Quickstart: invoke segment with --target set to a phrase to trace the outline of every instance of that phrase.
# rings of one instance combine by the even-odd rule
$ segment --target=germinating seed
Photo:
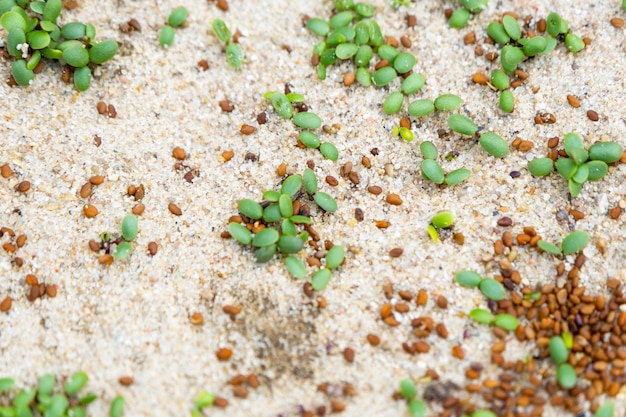
[[[122,231],[122,235],[125,239],[129,241],[134,240],[137,235],[138,231],[138,221],[136,216],[128,214],[124,217],[122,221],[121,229]]]
[[[594,413],[594,417],[613,417],[614,415],[614,409],[615,407],[613,401],[608,400],[604,403],[597,409],[595,415]]]
[[[398,132],[402,139],[403,139],[408,142],[410,142],[414,139],[414,135],[412,131],[408,128],[404,127],[400,127],[398,131]]]
[[[535,176],[544,176],[549,174],[554,168],[554,161],[550,158],[534,158],[528,165],[528,169],[531,174]]]
[[[408,110],[411,115],[415,117],[422,117],[430,114],[434,112],[435,106],[432,100],[426,99],[419,99],[410,103]]]
[[[378,47],[384,43],[384,38],[382,32],[378,23],[374,20],[369,20],[369,32],[370,44],[375,47]]]
[[[87,383],[88,377],[86,373],[82,371],[78,371],[73,374],[67,381],[64,385],[64,391],[69,395],[74,395],[78,393],[85,385]]]
[[[175,36],[174,30],[172,27],[168,25],[164,25],[162,29],[161,30],[159,37],[159,42],[162,47],[167,47],[171,46],[174,40],[174,34]]]
[[[589,159],[594,160],[602,161],[608,164],[618,161],[621,158],[623,151],[622,147],[618,144],[614,142],[599,142],[601,143],[596,143],[590,146],[588,150],[589,152]]]
[[[576,148],[572,150],[571,156],[574,161],[577,165],[580,165],[587,161],[589,157],[589,154],[587,150],[580,148]]]
[[[302,248],[304,244],[303,240],[298,236],[292,236],[284,235],[279,238],[278,243],[278,248],[282,251],[280,252],[291,254],[299,252]]]
[[[124,409],[124,400],[123,396],[119,395],[117,395],[111,403],[109,415],[109,417],[122,417]]]
[[[95,64],[101,64],[108,61],[117,53],[118,49],[118,45],[116,41],[112,40],[106,40],[95,44],[90,48],[89,53],[90,61]]]
[[[429,141],[425,141],[420,144],[420,150],[425,160],[426,159],[436,160],[438,156],[438,152],[437,149],[433,143]]]
[[[81,91],[85,91],[89,88],[92,78],[92,74],[90,68],[86,66],[84,67],[76,68],[73,75],[74,79],[74,84],[77,90],[83,92]]]
[[[505,330],[511,331],[515,331],[520,323],[517,318],[510,314],[502,313],[496,315],[494,321],[495,326],[499,327]]]
[[[470,11],[465,8],[457,8],[452,14],[449,20],[449,25],[454,28],[458,29],[464,27],[468,22],[470,15]]]
[[[12,62],[12,73],[13,77],[18,84],[22,86],[26,86],[30,85],[34,77],[34,72],[27,68],[26,60],[20,59]]]
[[[306,192],[309,194],[316,194],[318,186],[317,178],[314,172],[310,168],[306,168],[303,173],[302,178]]]
[[[26,36],[27,42],[32,49],[37,50],[45,48],[49,45],[51,40],[48,32],[41,30],[36,30],[29,32]]]
[[[501,45],[505,45],[510,42],[510,38],[506,32],[504,26],[497,22],[490,22],[487,28],[487,33],[493,40]]]
[[[578,134],[571,132],[566,134],[563,140],[565,150],[568,156],[572,156],[573,149],[584,149],[584,145],[582,140]]]
[[[306,268],[304,264],[297,258],[293,256],[287,256],[284,261],[287,269],[292,276],[297,279],[303,279],[306,275]]]
[[[249,199],[241,199],[238,204],[238,210],[245,216],[255,220],[261,218],[263,213],[263,209],[259,203],[253,200]]]
[[[568,190],[572,197],[577,197],[580,193],[582,189],[582,185],[578,183],[572,179],[568,179]]]
[[[576,378],[576,373],[574,369],[569,363],[563,363],[558,366],[557,371],[557,380],[560,386],[564,389],[569,389],[573,388],[576,384],[577,376]]]
[[[486,9],[488,2],[488,0],[461,0],[461,4],[472,13],[476,14],[481,12]]]
[[[228,64],[233,68],[237,69],[240,68],[243,62],[243,52],[239,44],[235,43],[230,43],[226,48],[226,56]]]
[[[582,231],[574,231],[569,234],[562,240],[561,247],[564,254],[567,255],[575,253],[581,250],[588,244],[589,240],[589,236],[586,232]]]
[[[395,47],[385,44],[386,45],[382,45],[378,48],[377,53],[381,59],[387,60],[392,65],[395,59],[399,54],[399,51]]]
[[[287,194],[281,194],[281,195],[278,202],[279,206],[279,209],[282,217],[287,218],[291,217],[293,214],[293,204],[291,198],[291,196]]]
[[[354,9],[360,19],[363,19],[371,17],[374,15],[374,10],[373,6],[367,3],[359,2],[354,5]]]
[[[267,262],[273,258],[276,252],[276,246],[277,245],[274,244],[270,245],[261,247],[256,251],[255,256],[255,261],[258,263],[263,263]]]
[[[462,105],[462,100],[459,96],[451,94],[444,94],[437,97],[434,101],[434,105],[437,110],[446,111],[450,111],[458,109]]]
[[[320,144],[320,140],[318,136],[311,132],[307,131],[302,131],[299,136],[300,141],[306,146],[309,148],[315,148],[313,149],[319,148]]]
[[[366,45],[369,41],[369,28],[366,22],[361,21],[356,24],[354,28],[355,32],[355,36],[354,40],[357,45],[361,46]]]
[[[421,164],[421,171],[423,176],[436,184],[442,184],[445,178],[444,173],[442,168],[436,161],[429,159],[425,159]]]
[[[85,66],[89,63],[89,52],[82,45],[80,46],[66,48],[63,52],[63,59],[67,64],[77,68]]]
[[[413,381],[412,380],[407,378],[400,381],[399,385],[399,389],[400,393],[405,399],[410,400],[414,398],[417,394],[417,389]]]
[[[596,181],[602,179],[608,172],[608,165],[602,161],[598,160],[596,161],[590,161],[585,164],[589,170],[588,181]],[[560,159],[565,159],[564,157]]]
[[[250,244],[252,240],[252,235],[250,231],[244,226],[238,223],[231,222],[228,226],[228,231],[232,237],[236,239],[239,242],[245,245]]]
[[[224,43],[226,43],[230,41],[232,35],[229,29],[223,20],[219,19],[214,19],[212,23],[212,29],[217,38]]]
[[[330,27],[334,29],[346,26],[351,23],[354,18],[354,12],[347,10],[338,13],[331,17],[329,23]]]
[[[537,243],[537,246],[544,251],[550,253],[554,255],[561,255],[561,250],[553,244],[543,240],[539,240]]]
[[[502,23],[505,30],[508,36],[512,39],[516,41],[520,39],[521,35],[521,29],[516,19],[509,15],[505,15],[502,19]]]
[[[478,126],[471,120],[467,117],[460,114],[456,114],[452,115],[448,118],[448,124],[451,129],[456,132],[465,135],[469,136],[473,136],[478,130]]]
[[[527,56],[534,56],[545,51],[548,44],[547,40],[542,36],[535,36],[534,38],[528,39],[522,48],[523,53]]]
[[[417,93],[421,90],[425,83],[425,78],[422,74],[414,73],[403,80],[401,87],[402,92],[406,95]]]
[[[332,212],[336,211],[337,207],[337,203],[336,203],[335,199],[326,193],[322,192],[317,192],[314,196],[314,200],[318,205],[319,207],[328,212]]]
[[[589,173],[589,169],[587,165],[579,165],[577,170],[572,178],[572,180],[579,184],[581,184],[588,180]]]
[[[384,86],[388,84],[396,78],[397,74],[393,67],[388,66],[379,69],[375,72],[372,78],[373,82],[376,86],[380,87]]]
[[[268,190],[263,193],[263,200],[274,202],[277,202],[280,196],[280,194],[278,191],[272,190]]]
[[[471,171],[465,168],[459,168],[448,173],[445,177],[445,183],[451,186],[456,185],[464,181],[471,175]]]
[[[416,58],[412,53],[404,52],[397,55],[393,61],[393,65],[398,74],[404,74],[412,70],[416,62]]]
[[[292,118],[293,114],[293,108],[286,95],[280,92],[276,92],[272,94],[270,99],[273,107],[278,114],[284,119],[288,119]]]
[[[478,286],[482,280],[482,278],[477,272],[469,270],[461,270],[455,274],[454,279],[457,283],[465,287],[473,288]]]
[[[508,155],[508,145],[506,141],[499,136],[493,133],[489,132],[485,132],[480,135],[479,142],[483,148],[488,153],[493,156],[502,158]]]
[[[576,53],[580,51],[585,48],[585,45],[582,39],[577,35],[572,33],[568,33],[565,39],[565,42],[567,47],[572,53]]]
[[[168,24],[173,27],[175,27],[179,26],[184,23],[184,22],[188,15],[188,12],[186,8],[181,6],[177,8],[172,11],[168,18]]]
[[[556,161],[555,166],[558,172],[566,179],[571,179],[575,173],[577,169],[577,165],[572,159],[566,158],[560,158]]]
[[[330,269],[334,269],[340,266],[344,260],[345,252],[345,248],[340,245],[334,245],[328,252],[325,258],[326,263],[326,267]]]
[[[281,231],[283,235],[295,236],[297,234],[297,230],[293,221],[289,218],[284,218],[281,224]]]
[[[393,92],[386,98],[383,104],[383,109],[385,113],[389,115],[397,113],[401,108],[403,104],[404,100],[404,95],[400,92]]]
[[[497,417],[495,413],[490,410],[482,409],[481,410],[477,410],[472,413],[471,416],[472,417]]]
[[[331,276],[331,270],[324,268],[317,271],[312,277],[311,284],[314,290],[319,291],[323,290],[328,284],[330,280]]]
[[[437,229],[433,226],[432,225],[428,225],[427,228],[427,232],[432,241],[436,243],[439,241],[439,237]]]
[[[471,319],[479,323],[487,324],[491,324],[493,322],[494,318],[491,312],[487,310],[479,308],[475,308],[470,311],[469,316]]]
[[[514,109],[515,99],[511,91],[510,90],[506,90],[501,92],[499,100],[499,104],[502,111],[506,113],[511,113]]]
[[[413,399],[409,401],[408,407],[409,415],[412,417],[425,417],[427,414],[427,409],[425,404],[422,400],[418,399]]]
[[[505,295],[505,289],[501,283],[491,278],[484,278],[479,285],[481,292],[488,298],[495,301],[499,301],[503,299]]]
[[[309,18],[306,23],[306,27],[312,32],[317,35],[322,36],[326,36],[330,29],[329,24],[322,19],[318,18]]]
[[[298,224],[312,224],[312,220],[309,217],[300,215],[295,215],[290,218],[290,219],[293,223]]]
[[[293,123],[297,126],[305,129],[309,129],[313,130],[320,127],[322,123],[320,118],[317,114],[310,112],[300,112],[293,116]]]
[[[263,220],[268,223],[276,222],[282,218],[279,207],[278,203],[273,203],[266,207],[263,212]]]
[[[355,65],[359,68],[368,66],[373,56],[373,52],[372,48],[368,45],[360,46],[355,56]]]
[[[493,70],[491,77],[491,82],[493,86],[500,90],[505,90],[510,87],[509,80],[509,79],[507,75],[503,70],[498,69],[494,71]]]
[[[283,183],[280,190],[281,194],[287,194],[292,197],[299,191],[302,185],[302,177],[298,175],[292,175],[287,177]]]
[[[434,215],[430,223],[436,228],[440,228],[441,229],[446,228],[452,225],[454,221],[454,217],[452,213],[448,211],[443,211]]]
[[[558,336],[554,336],[550,338],[549,345],[549,350],[550,356],[555,363],[558,364],[565,363],[567,360],[569,352],[562,337]]]
[[[253,246],[258,247],[262,247],[275,244],[279,239],[279,234],[277,230],[268,227],[259,231],[259,232],[255,234],[251,242]]]
[[[324,157],[330,160],[335,161],[338,159],[338,151],[334,144],[333,144],[329,142],[324,142],[319,146],[320,151]]]
[[[345,60],[352,58],[357,52],[359,48],[356,44],[350,43],[342,43],[337,46],[335,50],[336,57],[340,59]]]
[[[367,87],[371,86],[372,82],[371,78],[371,74],[369,72],[366,68],[357,68],[356,73],[356,79],[362,86]]]

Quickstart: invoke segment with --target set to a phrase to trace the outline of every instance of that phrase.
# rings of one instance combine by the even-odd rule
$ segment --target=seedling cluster
[[[243,51],[238,43],[234,41],[233,35],[223,20],[219,19],[215,19],[212,23],[212,31],[219,40],[225,44],[225,49],[227,61],[230,66],[235,69],[239,69],[242,65],[244,56]]]
[[[96,247],[91,249],[104,250],[104,254],[100,256],[99,261],[103,264],[108,265],[112,263],[114,259],[122,260],[128,257],[132,252],[133,248],[131,243],[136,237],[138,233],[138,218],[130,213],[123,218],[121,225],[121,235],[114,239],[110,233],[104,232],[100,234],[101,241],[99,244],[94,242]],[[94,245],[91,241],[90,246]]]
[[[470,18],[471,14],[477,14],[481,12],[487,8],[488,4],[488,0],[461,0],[461,7],[451,12],[449,19],[449,25],[454,28],[460,29],[466,25]]]
[[[188,10],[184,7],[181,6],[173,10],[168,17],[167,24],[163,26],[160,32],[159,38],[159,42],[162,47],[168,47],[172,45],[174,40],[175,35],[174,28],[182,26],[185,22],[188,15]]]
[[[91,23],[71,22],[61,26],[57,21],[62,11],[62,0],[35,1],[25,0],[0,0],[0,23],[7,33],[6,46],[8,53],[16,59],[12,64],[12,76],[16,83],[25,87],[32,83],[35,73],[42,69],[42,58],[63,61],[73,69],[74,84],[77,90],[84,91],[89,88],[92,78],[91,66],[103,64],[112,58],[118,52],[118,44],[113,39],[95,43],[96,29]]]

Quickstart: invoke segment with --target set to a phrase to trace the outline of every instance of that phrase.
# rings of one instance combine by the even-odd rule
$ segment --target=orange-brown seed
[[[402,200],[399,195],[394,193],[391,193],[387,195],[386,199],[389,204],[394,205],[400,205],[402,204]]]
[[[190,319],[190,320],[193,325],[202,325],[204,322],[203,315],[199,312],[195,312],[191,314]]]
[[[227,150],[222,153],[222,157],[224,160],[224,162],[228,162],[230,160],[234,157],[234,151],[232,150]]]
[[[184,160],[186,157],[186,153],[183,149],[179,147],[175,147],[172,152],[172,155],[175,159],[180,160]]]
[[[227,348],[221,348],[217,350],[216,355],[219,361],[226,361],[230,359],[233,353],[231,349]]]
[[[9,296],[8,296],[4,298],[4,299],[0,304],[0,312],[5,312],[9,311],[12,305],[12,298]]]
[[[182,215],[182,210],[175,204],[170,202],[168,205],[168,210],[174,215],[178,216]]]
[[[84,214],[87,218],[92,218],[97,216],[99,212],[97,208],[94,206],[90,204],[87,204],[83,206],[83,210]]]

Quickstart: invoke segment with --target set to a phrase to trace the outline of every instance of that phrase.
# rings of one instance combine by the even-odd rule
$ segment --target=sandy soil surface
[[[81,3],[77,9],[64,12],[63,21],[93,22],[101,39],[114,38],[121,44],[117,57],[97,70],[91,88],[82,94],[60,80],[61,66],[50,63],[27,89],[0,83],[0,164],[8,163],[15,174],[0,181],[0,224],[28,237],[15,254],[0,251],[0,298],[13,297],[12,309],[0,315],[0,374],[14,377],[20,386],[33,384],[48,371],[62,378],[81,368],[91,376],[88,388],[102,398],[89,407],[93,416],[106,415],[109,402],[117,393],[126,397],[126,416],[179,416],[189,414],[195,395],[204,389],[230,400],[229,408],[208,410],[206,416],[297,416],[301,406],[311,411],[335,398],[345,403],[344,416],[401,416],[407,405],[391,398],[401,378],[414,378],[422,395],[428,384],[427,369],[462,388],[468,383],[464,371],[473,363],[484,364],[483,376],[498,375],[490,359],[490,346],[497,340],[486,326],[472,323],[464,314],[488,303],[479,292],[458,287],[452,279],[456,271],[470,268],[490,277],[497,273],[492,246],[504,230],[522,234],[522,226],[533,226],[546,241],[558,242],[573,229],[588,231],[591,237],[579,281],[593,293],[606,293],[606,279],[626,280],[624,216],[611,220],[609,209],[626,205],[625,165],[613,166],[603,181],[585,184],[580,197],[569,199],[566,182],[556,173],[538,180],[527,173],[527,161],[546,154],[548,138],[578,131],[588,145],[599,140],[613,140],[625,147],[624,86],[626,71],[624,31],[611,26],[609,18],[623,15],[617,2],[560,1],[493,1],[462,30],[448,28],[443,12],[451,2],[420,2],[394,9],[387,1],[375,1],[377,19],[385,35],[408,36],[418,60],[415,69],[428,79],[418,98],[433,98],[446,92],[460,95],[464,102],[462,112],[511,143],[518,136],[535,144],[529,152],[514,150],[504,160],[489,156],[473,141],[454,134],[439,138],[437,129],[447,129],[445,114],[412,123],[416,140],[409,144],[391,134],[401,115],[386,116],[380,107],[388,92],[398,88],[399,80],[387,88],[343,87],[342,75],[352,67],[347,63],[329,68],[327,80],[319,81],[309,60],[318,38],[302,27],[302,16],[330,17],[330,1],[231,0],[228,13],[207,1],[170,1],[107,0]],[[327,305],[303,295],[303,281],[291,279],[280,258],[259,266],[251,252],[232,240],[220,237],[241,198],[261,199],[263,191],[280,187],[276,167],[285,162],[288,173],[301,173],[312,159],[322,190],[336,197],[339,207],[334,214],[323,214],[312,205],[315,228],[322,238],[347,247],[346,261],[322,293]],[[552,54],[522,64],[530,78],[515,90],[515,112],[508,116],[497,108],[497,93],[471,82],[471,74],[497,68],[462,40],[472,30],[487,52],[496,48],[484,44],[486,25],[507,10],[539,18],[557,10],[575,32],[592,40],[590,48],[574,56],[561,43]],[[297,128],[276,115],[262,94],[283,88],[287,82],[306,97],[306,104],[337,132],[322,134],[341,152],[337,163],[324,159],[318,151],[296,148]],[[104,231],[119,233],[119,223],[137,202],[126,194],[128,185],[145,186],[145,212],[139,216],[139,232],[132,255],[105,268],[87,245]],[[465,184],[440,188],[420,175],[419,141],[433,140],[442,155],[455,149],[461,156],[443,164],[446,171],[465,166],[473,172]],[[521,246],[513,265],[527,286],[554,282],[558,259]],[[379,310],[384,302],[400,303],[397,291],[388,301],[382,288],[390,282],[396,290],[428,293],[428,304],[396,316],[401,324],[393,329],[380,321]],[[430,352],[410,356],[401,347],[411,336],[411,320],[424,314],[447,326],[448,338],[429,336]],[[217,16],[240,33],[246,59],[240,71],[230,68],[209,24]],[[172,9],[180,4],[191,10],[187,27],[177,29],[174,44],[166,50],[158,45],[158,31]],[[431,218],[438,210],[452,210],[457,220],[442,242],[434,243],[425,232]],[[230,380],[237,374],[257,374],[261,384],[244,399],[234,397]],[[27,273],[58,289],[57,296],[28,301]],[[512,335],[507,338],[506,360],[515,361],[536,353],[535,344],[517,341]],[[185,166],[196,174],[192,182],[185,181],[185,170],[174,170],[173,148],[186,150]],[[106,177],[89,198],[79,197],[80,187],[94,174]],[[142,31],[124,35],[117,27],[133,17],[141,23]],[[357,186],[339,173],[345,162],[352,162],[360,181]],[[557,123],[540,125],[533,123],[537,112],[552,112]],[[98,101],[115,105],[116,118],[98,114]],[[226,346],[234,352],[229,362],[218,361],[215,351]],[[222,311],[224,305],[238,305],[243,311],[233,319]],[[87,202],[100,210],[96,218],[86,218],[82,209]],[[625,415],[626,393],[616,396],[617,415]],[[398,193],[404,202],[396,207],[385,202],[387,193]],[[234,104],[234,112],[224,113],[217,103],[226,98]],[[453,346],[462,345],[466,357],[461,361],[450,354]],[[242,122],[259,128],[248,137],[239,132]],[[567,94],[581,98],[581,108],[568,106]],[[14,190],[23,179],[32,183],[26,194]],[[126,388],[118,383],[120,376],[133,376],[134,384]],[[258,126],[255,115],[267,110],[269,122]],[[429,401],[429,416],[441,411],[441,403]],[[581,210],[585,218],[574,222],[567,210]],[[183,215],[173,216],[167,208],[170,202],[180,207]],[[495,224],[504,215],[514,223],[506,229]],[[347,346],[356,352],[351,364],[342,355]],[[406,14],[417,16],[417,26],[407,29]],[[196,312],[203,316],[203,325],[192,325],[190,318]],[[365,336],[379,335],[380,346],[370,346]],[[159,253],[150,257],[147,243],[156,241]],[[563,415],[563,410],[546,407],[545,416]],[[384,191],[376,197],[365,190],[373,184]],[[597,123],[585,116],[590,108],[600,114]],[[340,181],[334,188],[323,180],[330,174]],[[388,256],[393,247],[405,250],[398,259]],[[461,389],[455,395],[484,405]],[[10,61],[3,60],[0,71],[8,78]],[[341,392],[346,383],[354,386],[354,397]],[[447,298],[447,309],[437,307],[437,296]],[[455,244],[453,233],[463,233],[464,245]],[[388,220],[389,228],[379,230],[374,221]],[[330,384],[329,395],[316,389],[322,383]],[[225,163],[222,154],[231,149],[235,156]],[[356,207],[364,212],[364,221],[355,220]],[[210,66],[205,72],[197,63],[204,58]],[[300,256],[303,260],[315,251],[308,247]],[[259,156],[257,161],[245,160],[247,152]],[[363,155],[372,161],[369,169],[362,165]],[[575,257],[562,259],[569,270]],[[603,255],[597,245],[604,240],[607,248]],[[24,260],[22,268],[15,266],[16,255]]]

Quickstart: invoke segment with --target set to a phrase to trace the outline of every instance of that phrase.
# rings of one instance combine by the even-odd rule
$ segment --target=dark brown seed
[[[100,250],[100,244],[95,241],[96,240],[91,239],[88,244],[91,251],[95,252],[99,252]]]
[[[158,250],[158,244],[155,242],[149,242],[148,247],[148,252],[151,256],[155,256],[157,254]]]
[[[262,125],[267,123],[267,113],[264,111],[258,114],[256,118],[258,124]]]
[[[439,295],[437,298],[437,304],[439,308],[446,309],[448,305],[448,301],[447,300],[443,295]]]
[[[446,19],[446,20],[450,19],[454,11],[454,9],[450,8],[446,8],[444,11],[444,15]]]
[[[551,149],[555,148],[558,146],[559,142],[559,138],[557,137],[553,137],[548,140],[548,147]]]
[[[12,305],[12,298],[9,296],[7,296],[0,304],[0,312],[5,312],[9,311]]]
[[[552,124],[556,123],[556,118],[553,114],[545,112],[540,112],[535,115],[535,119],[534,120],[535,124]]]
[[[29,181],[25,180],[21,182],[20,182],[17,187],[17,191],[22,192],[26,192],[30,189],[31,185]]]
[[[497,221],[498,226],[500,226],[507,227],[512,225],[512,219],[509,217],[506,216],[501,218]]]
[[[567,95],[566,97],[568,102],[570,105],[571,106],[575,108],[579,108],[580,106],[580,100],[576,97],[572,95]]]
[[[537,31],[543,33],[546,31],[547,27],[547,23],[545,19],[543,18],[542,18],[538,20],[537,25]]]
[[[369,186],[367,189],[367,191],[371,193],[371,194],[378,195],[382,193],[382,188],[378,186],[374,185],[373,186]]]
[[[117,114],[115,106],[113,104],[109,104],[107,108],[108,112],[108,116],[111,118],[116,118]]]
[[[314,292],[312,285],[310,282],[305,282],[303,285],[303,291],[305,295],[309,298],[311,298]]]
[[[107,113],[107,105],[105,102],[101,101],[100,100],[97,104],[97,110],[100,115],[103,115]]]
[[[587,112],[587,116],[591,121],[595,121],[594,122],[599,120],[599,116],[597,112],[593,110],[588,110]]]
[[[616,28],[622,28],[624,25],[624,19],[618,17],[614,17],[610,19],[610,21],[611,25]]]
[[[94,145],[95,143],[96,147],[99,147],[100,146],[102,141],[100,137],[97,135],[95,135],[94,138]]]
[[[352,363],[354,362],[355,352],[351,347],[348,347],[344,349],[343,354],[344,358],[348,363]]]
[[[168,210],[174,215],[178,216],[182,215],[182,211],[177,205],[173,203],[169,203],[168,206]]]
[[[407,27],[411,28],[417,25],[417,19],[415,15],[410,14],[406,16],[407,23]]]
[[[233,387],[233,393],[235,397],[242,398],[247,398],[248,394],[249,393],[247,388],[246,387],[242,385],[238,385],[238,386]]]
[[[473,44],[475,42],[476,38],[476,37],[474,32],[470,32],[464,36],[463,41],[465,45]]]
[[[28,294],[27,297],[29,301],[33,302],[38,298],[40,297],[39,286],[31,286]]]
[[[389,66],[389,64],[388,60],[382,59],[382,60],[378,62],[375,66],[375,70],[378,70],[385,67]]]
[[[490,52],[485,55],[485,56],[489,61],[493,61],[497,59],[499,55],[497,52]]]
[[[338,180],[334,177],[329,175],[328,177],[327,175],[325,179],[328,184],[332,186],[336,186],[339,184]]]
[[[121,376],[118,380],[119,383],[124,386],[129,386],[133,384],[134,382],[134,378],[131,376]]]
[[[361,208],[356,207],[358,208],[355,208],[355,213],[354,211],[355,219],[360,222],[364,220],[364,214]]]
[[[256,127],[255,127],[245,123],[241,125],[240,132],[241,133],[245,135],[249,135],[254,133],[257,130]]]
[[[234,109],[234,105],[227,99],[222,99],[224,100],[220,100],[218,103],[222,111],[225,112],[229,113],[233,111]]]
[[[448,331],[446,327],[443,323],[438,323],[435,328],[436,333],[437,331],[438,336],[444,339],[447,339],[448,335]]]
[[[408,36],[404,35],[400,37],[400,42],[404,48],[410,48],[412,44],[411,40]]]
[[[401,248],[392,248],[394,249],[390,250],[389,255],[390,257],[395,258],[400,257],[403,253],[403,249]]]
[[[360,180],[357,172],[355,171],[351,171],[348,175],[348,177],[353,184],[358,185],[360,182]]]
[[[34,73],[37,74],[41,73],[45,67],[45,61],[40,61],[33,70]]]

